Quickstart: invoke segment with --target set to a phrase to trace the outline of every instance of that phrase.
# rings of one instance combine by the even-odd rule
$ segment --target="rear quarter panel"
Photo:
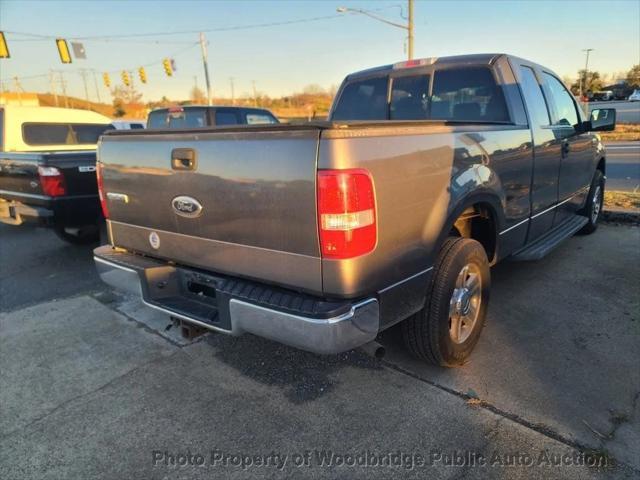
[[[378,241],[375,250],[369,254],[348,260],[322,260],[324,294],[354,297],[380,290],[432,267],[442,237],[450,230],[454,214],[475,198],[489,199],[495,206],[498,232],[528,218],[532,165],[531,135],[527,127],[418,125],[336,129],[323,132],[319,151],[318,168],[366,168],[374,180],[378,221]],[[527,225],[508,239],[509,245],[502,244],[502,248],[513,249],[515,245],[523,245]]]

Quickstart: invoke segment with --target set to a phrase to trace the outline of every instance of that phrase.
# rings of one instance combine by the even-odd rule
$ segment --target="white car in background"
[[[632,102],[636,101],[640,101],[640,89],[635,89],[632,94],[628,97],[628,101]]]
[[[146,129],[146,120],[141,120],[133,119],[131,120],[116,120],[111,123],[115,129],[120,130]]]

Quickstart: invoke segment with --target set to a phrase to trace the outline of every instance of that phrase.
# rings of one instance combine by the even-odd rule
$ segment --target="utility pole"
[[[407,26],[408,34],[408,60],[412,60],[414,55],[414,0],[408,0],[408,22]]]
[[[15,87],[18,97],[18,101],[19,105],[22,105],[22,101],[21,92],[22,88],[19,81],[19,77],[15,75],[14,79],[14,83]]]
[[[234,79],[233,77],[229,77],[230,84],[231,90],[231,97],[232,105],[235,105],[235,101],[234,84]]]
[[[252,80],[253,95],[254,105],[256,108],[258,105],[257,96],[256,85],[255,80]]]
[[[97,78],[97,72],[94,70],[92,70],[92,71],[96,93],[98,103],[101,103],[101,98],[99,90],[99,86]]]
[[[65,108],[69,108],[68,98],[66,88],[66,82],[62,71],[58,71],[60,79],[61,87],[64,98],[65,104]]]
[[[49,69],[49,79],[51,94],[53,95],[55,106],[57,107],[59,106],[58,99],[57,90],[55,84],[55,78],[53,70]]]
[[[85,69],[80,69],[79,74],[80,72],[81,77],[82,77],[85,95],[85,99],[88,104],[89,102],[89,96],[87,84],[87,79],[86,77],[87,73]]]
[[[583,90],[587,87],[586,83],[588,79],[588,68],[589,56],[590,52],[594,50],[593,48],[589,48],[587,49],[583,49],[584,52],[586,52],[585,71],[583,76],[581,76],[580,83],[580,96],[582,96],[583,92]],[[584,85],[583,87],[583,83],[584,81]]]
[[[207,103],[210,107],[211,103],[211,91],[209,74],[208,67],[208,59],[207,44],[205,34],[201,32],[199,36],[200,43],[202,54],[203,65],[205,74],[205,78],[207,97]]]

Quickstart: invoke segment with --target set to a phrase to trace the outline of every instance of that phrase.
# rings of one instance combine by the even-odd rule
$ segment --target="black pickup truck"
[[[99,225],[103,222],[98,194],[95,170],[96,154],[95,150],[82,151],[38,152],[0,152],[0,222],[13,225],[29,223],[53,228],[57,235],[64,240],[71,243],[89,243],[98,239]]]

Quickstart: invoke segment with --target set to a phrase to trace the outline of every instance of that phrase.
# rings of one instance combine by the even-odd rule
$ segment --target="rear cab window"
[[[502,90],[496,81],[489,67],[464,67],[437,70],[434,75],[431,99],[431,119],[469,121],[508,122],[510,118]]]
[[[176,108],[174,109],[162,109],[153,111],[149,115],[147,124],[149,129],[180,128],[194,128],[205,127],[208,125],[206,108]]]
[[[332,120],[431,120],[510,123],[511,121],[503,90],[496,80],[490,67],[486,66],[465,66],[434,69],[412,73],[401,73],[393,72],[390,83],[388,75],[351,81],[343,89],[332,116]],[[387,97],[388,84],[391,92]]]
[[[235,125],[239,124],[238,116],[236,112],[232,110],[217,109],[215,112],[215,125]]]
[[[423,120],[429,118],[428,110],[429,98],[429,75],[411,75],[394,78],[391,91],[390,108],[390,120]]]
[[[113,125],[97,124],[63,123],[26,123],[22,125],[22,134],[24,143],[31,146],[58,145],[89,145],[96,144],[101,136],[105,131],[114,129]]]
[[[341,94],[338,102],[332,116],[332,120],[369,120],[371,121],[388,119],[387,89],[388,87],[388,76],[382,76],[356,81],[346,85]]]

